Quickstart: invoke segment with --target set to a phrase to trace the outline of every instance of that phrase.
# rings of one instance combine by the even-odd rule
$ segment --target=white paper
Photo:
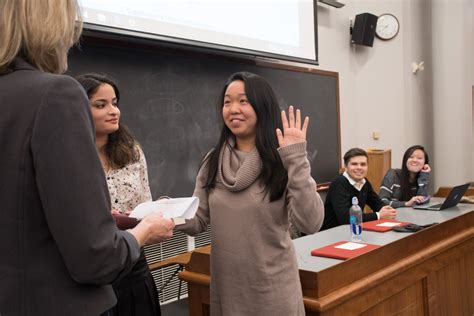
[[[375,226],[386,227],[392,227],[400,225],[400,223],[396,222],[386,222],[378,224]]]
[[[161,212],[164,218],[180,218],[191,219],[194,217],[199,205],[199,199],[196,197],[190,197],[186,198],[182,198],[162,199],[156,201],[141,203],[133,210],[129,216],[140,219],[152,213],[157,212]]]
[[[363,244],[351,242],[346,242],[348,243],[341,244],[337,246],[334,247],[336,248],[348,250],[353,250],[362,248],[368,246],[365,244]]]

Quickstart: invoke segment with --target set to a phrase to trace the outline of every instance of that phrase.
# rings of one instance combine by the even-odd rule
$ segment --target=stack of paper
[[[192,219],[195,215],[199,205],[199,199],[196,197],[190,197],[186,198],[178,198],[162,199],[155,201],[147,202],[140,204],[131,212],[129,216],[134,218],[141,219],[146,216],[152,213],[157,212],[162,213],[164,218],[169,218],[174,220],[176,224],[181,224],[185,222],[185,219]]]

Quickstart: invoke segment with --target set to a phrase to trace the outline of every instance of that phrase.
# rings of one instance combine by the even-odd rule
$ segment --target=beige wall
[[[415,84],[423,86],[425,76],[411,77],[411,54],[421,55],[417,47],[411,48],[411,28],[421,28],[418,23],[412,26],[411,15],[406,16],[404,12],[407,5],[404,1],[374,1],[346,1],[346,6],[340,9],[334,9],[320,4],[318,8],[319,40],[319,52],[320,68],[338,71],[340,76],[340,94],[342,141],[342,153],[352,147],[373,148],[392,148],[394,166],[400,165],[403,152],[409,143],[407,135],[411,135],[410,127],[417,121],[422,109],[411,107],[411,98],[422,99],[431,93],[419,94],[410,81],[416,80]],[[398,37],[389,41],[382,41],[375,38],[373,48],[350,44],[349,22],[355,15],[366,11],[376,15],[383,13],[392,13],[399,19],[401,27]],[[425,133],[420,133],[413,142],[430,143]],[[371,136],[374,131],[380,132],[380,140],[374,140]],[[409,116],[409,121],[400,118]],[[417,60],[423,57],[417,56]]]
[[[468,75],[463,77],[460,84],[472,86],[474,82],[474,68],[471,53],[469,60],[455,60],[433,52],[433,22],[432,10],[434,5],[431,0],[340,0],[347,5],[339,10],[322,4],[318,4],[319,68],[339,72],[340,80],[340,94],[342,153],[352,147],[373,148],[392,148],[392,166],[399,168],[404,150],[414,143],[424,144],[433,157],[437,143],[443,143],[447,140],[435,139],[435,128],[432,123],[436,116],[433,98],[439,96],[433,89],[434,74],[433,55],[439,63],[462,63],[464,68],[469,70]],[[378,15],[385,13],[391,13],[398,17],[402,28],[395,39],[388,41],[382,41],[376,38],[372,48],[350,45],[349,22],[356,14],[366,12]],[[464,21],[472,29],[472,3],[467,0],[433,0],[433,2],[447,2],[446,7],[463,6],[462,9],[448,10],[452,20]],[[460,173],[449,179],[449,185],[469,179],[474,180],[473,150],[469,150],[469,154],[462,153],[462,169]],[[462,35],[467,52],[473,53],[473,32],[466,32]],[[414,75],[411,70],[411,63],[425,61],[425,70]],[[472,119],[461,123],[465,131],[473,131]],[[446,170],[451,167],[448,159],[444,157],[442,167],[438,164],[437,168]],[[372,131],[380,132],[380,140],[372,139]],[[466,137],[466,146],[472,148],[472,137]],[[438,177],[435,186],[443,184],[442,178]],[[450,91],[444,91],[444,96],[449,95]],[[466,113],[465,104],[461,112]],[[436,175],[444,174],[440,170]],[[468,58],[462,54],[460,58]],[[449,128],[445,131],[449,136]],[[469,105],[472,110],[472,100]]]
[[[451,185],[473,180],[472,173],[473,168],[472,145],[472,72],[473,51],[472,16],[472,0],[434,0],[432,8],[432,22],[433,35],[432,53],[433,59],[433,98],[434,120],[437,125],[434,131],[435,146],[434,152],[436,158],[435,165],[436,171],[435,183]]]
[[[474,58],[473,56],[472,67],[471,81],[472,83],[472,111],[472,137],[473,141],[472,150],[472,159],[474,163]],[[471,33],[474,38],[474,4],[471,3],[470,14],[471,29]],[[472,47],[473,45],[474,47],[474,39],[472,44],[471,42]],[[474,170],[472,178],[474,179]],[[474,48],[473,46],[473,50],[474,52]],[[469,13],[470,12],[466,13],[469,14]]]

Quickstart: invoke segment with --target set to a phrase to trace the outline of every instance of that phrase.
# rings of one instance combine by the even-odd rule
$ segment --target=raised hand
[[[280,148],[293,144],[303,142],[307,139],[306,138],[307,130],[309,122],[309,117],[306,116],[303,123],[303,126],[301,126],[301,114],[299,109],[296,110],[296,116],[295,118],[294,107],[290,105],[288,112],[289,119],[287,117],[285,111],[281,111],[281,115],[283,127],[283,133],[280,129],[276,129],[276,132]]]

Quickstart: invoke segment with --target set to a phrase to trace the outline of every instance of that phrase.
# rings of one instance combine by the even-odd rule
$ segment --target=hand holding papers
[[[147,202],[140,204],[133,210],[129,216],[134,218],[141,219],[147,215],[154,212],[161,212],[164,218],[168,218],[173,219],[176,225],[183,224],[185,221],[185,219],[192,219],[195,215],[196,212],[199,205],[199,199],[196,197],[191,197],[187,198],[162,199],[155,201],[151,202]]]

